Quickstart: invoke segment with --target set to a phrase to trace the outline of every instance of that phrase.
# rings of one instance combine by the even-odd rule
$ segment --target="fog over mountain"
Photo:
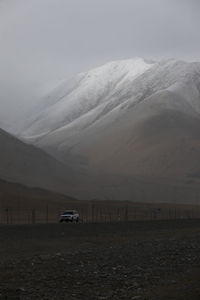
[[[96,115],[101,113],[100,110],[105,110],[105,114],[112,110],[116,106],[123,103],[127,99],[121,94],[126,92],[127,85],[134,81],[137,77],[150,68],[153,64],[138,58],[137,59],[113,62],[107,64],[103,66],[85,73],[78,74],[69,80],[65,81],[60,85],[51,93],[47,96],[45,100],[40,102],[38,109],[36,106],[31,122],[29,117],[24,134],[28,136],[45,134],[51,132],[64,126],[91,112]]]
[[[165,57],[173,57],[190,61],[199,60],[200,47],[199,30],[200,25],[199,6],[199,0],[85,0],[0,0],[0,7],[0,107],[0,119],[5,118],[8,122],[6,129],[9,127],[9,123],[18,122],[23,116],[25,112],[39,102],[44,93],[64,78],[71,77],[76,74],[104,64],[112,60],[120,60],[137,56],[152,58],[156,60]]]
[[[83,1],[77,0],[0,0],[0,107],[1,149],[2,153],[0,171],[0,177],[25,184],[40,185],[54,190],[55,188],[79,198],[132,199],[143,201],[143,190],[148,197],[148,201],[158,200],[165,185],[166,197],[161,199],[168,202],[171,198],[171,189],[180,188],[173,201],[180,201],[184,192],[184,201],[195,201],[200,178],[199,153],[200,85],[200,43],[199,35],[200,17],[199,2],[195,0],[118,0],[87,0]],[[187,196],[186,189],[193,190],[194,197]]]
[[[20,134],[22,139],[37,146],[48,152],[63,163],[69,165],[75,173],[86,174],[88,179],[87,184],[95,183],[96,188],[103,185],[109,187],[115,185],[119,188],[123,186],[120,198],[126,198],[132,188],[134,179],[142,178],[153,183],[163,181],[167,184],[182,183],[190,186],[199,184],[200,167],[197,163],[200,159],[199,145],[200,135],[199,131],[200,121],[200,63],[190,63],[179,60],[171,59],[154,62],[136,58],[131,60],[115,61],[88,72],[79,74],[70,80],[65,81],[48,95],[43,101],[30,112],[30,117],[26,120]]]

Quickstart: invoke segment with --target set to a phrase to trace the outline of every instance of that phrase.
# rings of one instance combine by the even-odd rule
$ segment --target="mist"
[[[77,0],[2,0],[0,5],[0,117],[3,122],[12,122],[35,104],[61,80],[109,61],[135,57],[136,56],[154,59],[173,57],[192,61],[199,60],[200,47],[199,30],[200,25],[199,10],[199,1],[166,0],[88,0],[83,1]]]

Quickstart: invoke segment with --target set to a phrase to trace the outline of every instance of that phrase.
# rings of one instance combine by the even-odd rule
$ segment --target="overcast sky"
[[[3,115],[8,117],[19,111],[31,103],[35,103],[43,93],[55,85],[58,81],[62,79],[112,60],[129,58],[137,56],[156,59],[174,57],[190,60],[200,60],[200,0],[195,0],[0,0],[0,122]]]

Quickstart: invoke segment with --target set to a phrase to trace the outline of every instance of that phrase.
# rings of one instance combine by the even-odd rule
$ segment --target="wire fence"
[[[122,202],[114,201],[105,202],[99,201],[81,201],[78,203],[68,204],[60,206],[47,204],[37,208],[5,207],[0,208],[0,224],[21,224],[58,223],[61,215],[65,210],[74,209],[78,211],[80,216],[80,222],[86,223],[107,222],[118,222],[140,220],[159,220],[182,219],[194,219],[200,218],[200,207],[196,206],[182,205],[184,206],[166,204],[162,205],[148,204],[140,204],[129,201]]]

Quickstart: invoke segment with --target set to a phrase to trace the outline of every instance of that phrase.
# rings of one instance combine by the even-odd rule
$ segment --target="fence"
[[[200,206],[181,205],[159,204],[160,205],[152,204],[142,204],[129,201],[122,202],[116,201],[77,201],[60,206],[58,205],[47,204],[40,207],[29,208],[15,207],[0,207],[0,224],[26,224],[49,223],[55,223],[59,222],[59,215],[67,209],[77,209],[80,215],[80,222],[114,222],[140,220],[155,220],[193,218],[200,218]]]

